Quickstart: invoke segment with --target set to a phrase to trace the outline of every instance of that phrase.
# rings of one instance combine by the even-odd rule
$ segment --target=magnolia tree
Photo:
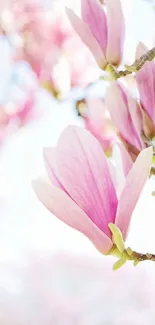
[[[81,40],[88,48],[92,54],[99,68],[100,74],[99,78],[105,81],[108,85],[104,98],[94,99],[83,98],[78,101],[76,106],[85,123],[86,129],[75,126],[68,126],[61,134],[57,146],[44,149],[44,155],[49,181],[37,180],[32,183],[38,197],[53,214],[68,225],[81,232],[90,239],[97,249],[104,255],[114,255],[117,259],[113,269],[117,269],[129,261],[133,261],[134,265],[145,260],[155,261],[155,255],[149,253],[143,254],[136,252],[129,247],[125,247],[125,241],[129,230],[132,214],[147,179],[154,174],[155,105],[155,76],[155,66],[153,60],[155,56],[155,48],[148,50],[144,43],[138,43],[133,64],[121,67],[123,56],[123,48],[125,37],[125,20],[120,0],[108,0],[101,3],[97,0],[81,0],[81,18],[72,10],[67,7],[66,12],[69,21]],[[112,153],[112,149],[115,144],[119,147],[122,161],[124,177],[118,180],[117,174],[118,166],[113,166],[108,158]],[[134,96],[130,89],[130,84],[127,79],[130,74],[133,79],[132,86],[138,87],[139,97]]]

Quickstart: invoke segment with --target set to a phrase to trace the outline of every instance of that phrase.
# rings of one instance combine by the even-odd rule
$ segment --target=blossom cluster
[[[153,157],[155,142],[155,65],[152,60],[155,56],[155,49],[149,50],[142,42],[136,45],[135,62],[130,66],[125,66],[125,70],[120,70],[123,59],[123,51],[125,36],[125,20],[120,0],[109,0],[105,1],[93,0],[81,0],[81,18],[71,9],[67,8],[66,13],[71,25],[81,40],[87,47],[95,59],[100,71],[100,79],[109,81],[103,98],[89,98],[85,96],[76,103],[76,107],[85,122],[85,128],[74,126],[68,126],[61,135],[56,147],[44,149],[44,160],[50,181],[38,180],[33,183],[34,188],[38,197],[48,209],[62,221],[71,227],[81,232],[90,239],[96,248],[103,254],[115,255],[119,258],[114,267],[116,269],[121,266],[128,260],[132,260],[136,266],[139,261],[148,259],[155,260],[155,256],[151,254],[143,255],[135,252],[130,248],[125,248],[125,242],[129,229],[132,214],[146,181],[154,172],[154,161]],[[121,166],[113,165],[108,157],[112,155],[115,144],[119,148],[122,161],[124,177],[120,179],[117,172]],[[127,76],[132,75],[135,92],[131,91]]]
[[[135,60],[133,64],[124,66],[125,20],[122,6],[123,0],[81,0],[81,16],[69,8],[60,11],[53,7],[47,9],[38,1],[24,0],[20,2],[11,0],[3,4],[0,15],[0,28],[1,36],[8,40],[12,50],[11,59],[15,66],[22,62],[26,62],[31,72],[34,81],[27,85],[21,83],[20,86],[26,95],[22,101],[15,101],[9,98],[8,102],[2,100],[0,104],[0,135],[2,139],[6,129],[16,120],[21,127],[35,115],[33,113],[36,101],[36,94],[42,88],[57,100],[68,99],[68,94],[73,88],[82,87],[84,91],[84,95],[76,100],[75,107],[84,122],[85,127],[70,126],[62,132],[56,148],[44,148],[44,158],[50,182],[35,181],[33,185],[38,197],[51,212],[68,225],[81,232],[91,240],[94,245],[101,253],[115,255],[120,258],[115,265],[116,269],[128,260],[132,260],[135,264],[142,260],[148,259],[155,260],[155,256],[151,254],[142,255],[135,252],[129,248],[125,248],[125,242],[128,232],[133,211],[148,177],[155,173],[154,159],[155,137],[155,64],[153,60],[155,56],[155,48],[150,50],[141,41],[137,46],[135,53]],[[106,84],[104,94],[99,98],[90,97],[85,94],[86,90],[97,81],[101,81]],[[113,150],[116,145],[119,149],[123,168],[123,178],[119,178],[117,162],[114,166],[110,158],[113,158]],[[129,81],[131,76],[133,90]]]

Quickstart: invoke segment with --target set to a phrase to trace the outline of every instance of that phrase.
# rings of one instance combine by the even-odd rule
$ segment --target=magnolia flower
[[[63,47],[65,41],[73,34],[69,25],[67,19],[64,19],[64,15],[50,9],[48,12],[43,3],[43,5],[36,0],[34,2],[26,0],[19,3],[15,3],[12,7],[11,16],[12,14],[12,28],[19,38],[20,43],[14,41],[14,45],[16,48],[16,52],[15,57],[19,60],[24,60],[29,63],[39,79],[42,79],[45,73],[49,76],[52,69],[53,65],[57,63]]]
[[[44,17],[46,13],[42,13],[42,16],[36,16],[32,17],[27,14],[27,18],[28,22],[22,26],[22,27],[18,32],[21,37],[23,44],[17,51],[16,55],[16,59],[20,60],[24,60],[28,62],[33,70],[36,74],[39,79],[42,79],[42,76],[48,71],[49,76],[53,65],[57,62],[57,56],[59,59],[59,53],[57,44],[51,43],[56,40],[52,38],[52,34],[56,33],[56,31],[52,31],[53,24],[49,24]],[[51,46],[53,51],[51,56]],[[60,21],[59,23],[59,31],[60,29]],[[58,37],[59,39],[59,34]],[[41,47],[41,52],[40,50]]]
[[[31,93],[27,95],[27,97],[22,103],[18,104],[15,105],[16,109],[16,111],[11,114],[10,115],[10,120],[17,120],[19,121],[19,125],[22,126],[33,120],[34,120],[39,117],[40,111],[39,113],[39,109],[37,113],[35,108],[36,100],[35,93]]]
[[[45,148],[44,155],[48,173],[51,184],[38,180],[34,181],[33,186],[38,197],[49,210],[61,220],[71,227],[81,232],[89,238],[99,251],[105,254],[109,253],[112,248],[114,243],[112,234],[109,228],[109,224],[115,224],[121,232],[124,240],[126,238],[130,222],[131,216],[142,189],[148,177],[152,160],[152,147],[142,151],[127,176],[124,187],[119,198],[117,196],[108,163],[100,144],[96,139],[89,131],[76,127],[68,127],[63,132],[59,140],[56,148]]]
[[[155,64],[152,60],[151,62],[146,62],[142,68],[136,73],[136,79],[139,92],[140,96],[140,100],[143,114],[144,126],[144,133],[148,140],[152,140],[155,136]],[[138,43],[140,44],[137,47],[136,55],[136,59],[137,59],[142,55],[148,51],[147,47],[142,43]]]
[[[95,60],[92,56],[90,52],[85,46],[79,38],[77,34],[73,31],[73,36],[64,43],[64,51],[68,64],[70,77],[70,81],[71,87],[74,87],[79,86],[83,87],[90,83],[97,80],[100,76],[98,67]]]
[[[142,137],[143,125],[143,116],[141,108],[138,104],[135,98],[133,98],[125,88],[117,82],[113,81],[107,90],[106,94],[105,99],[106,106],[110,113],[112,120],[118,131],[121,138],[124,142],[130,153],[134,161],[141,149],[146,148],[146,146]]]
[[[113,141],[117,139],[114,126],[113,125],[108,111],[106,108],[105,103],[103,99],[95,98],[89,98],[88,100],[87,98],[85,105],[86,107],[82,110],[81,114],[84,119],[85,123],[85,127],[96,137],[101,144],[105,152],[108,154],[110,153],[112,149],[112,145]]]
[[[41,116],[41,112],[37,109],[36,108],[36,101],[35,94],[28,94],[26,98],[23,100],[19,102],[13,101],[9,101],[4,106],[3,104],[0,108],[0,143],[6,139],[4,138],[11,134],[19,128],[24,126],[29,123],[36,120],[37,119]]]
[[[81,11],[82,19],[79,18],[72,10],[67,8],[66,11],[69,19],[73,27],[81,39],[90,50],[94,56],[99,66],[104,69],[108,63],[117,65],[120,63],[122,56],[122,50],[124,39],[124,19],[121,6],[120,0],[108,0],[106,6],[106,14],[102,6],[98,0],[81,0]]]
[[[84,87],[95,80],[99,79],[99,70],[94,59],[91,55],[88,50],[81,41],[76,34],[74,34],[63,43],[62,54],[59,58],[57,64],[53,65],[51,73],[49,78],[49,71],[43,76],[44,80],[43,84],[46,89],[50,91],[54,96],[60,99],[65,98],[69,92],[71,88],[76,87]]]
[[[20,37],[22,42],[21,46],[16,49],[15,56],[15,60],[24,60],[29,63],[30,66],[37,76],[42,87],[49,91],[54,97],[61,99],[65,97],[73,86],[84,86],[98,78],[99,74],[99,70],[95,61],[91,54],[80,39],[73,29],[72,29],[64,12],[54,10],[54,9],[48,12],[49,18],[47,15],[47,10],[36,2],[32,4],[27,0],[20,6],[13,10],[14,20],[16,17],[17,23],[15,23],[16,31]]]

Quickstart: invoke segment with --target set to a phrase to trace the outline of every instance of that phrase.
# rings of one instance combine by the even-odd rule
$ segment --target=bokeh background
[[[90,54],[74,33],[64,15],[64,8],[65,4],[80,12],[79,4],[77,0],[68,1],[60,0],[39,2],[36,7],[36,2],[30,2],[31,11],[25,8],[24,0],[8,1],[1,0],[0,5],[0,324],[7,325],[129,325],[155,325],[155,265],[150,262],[142,263],[135,268],[129,263],[117,272],[112,272],[113,258],[102,256],[84,236],[64,225],[46,210],[36,197],[31,186],[31,181],[45,172],[42,156],[42,147],[55,145],[62,130],[69,124],[83,125],[83,121],[78,116],[74,103],[86,92],[91,96],[96,96],[104,92],[105,85],[103,82],[86,90],[84,88],[87,83],[98,76],[97,68]],[[154,5],[153,1],[133,0],[122,0],[123,7],[126,20],[126,39],[124,57],[124,62],[131,63],[134,59],[136,44],[142,40],[149,48],[154,45],[155,39],[154,25],[155,17]],[[155,199],[151,194],[155,187],[155,181],[153,177],[146,185],[134,212],[127,244],[138,251],[155,253]],[[73,46],[80,43],[80,50]],[[33,29],[33,35],[29,34]]]

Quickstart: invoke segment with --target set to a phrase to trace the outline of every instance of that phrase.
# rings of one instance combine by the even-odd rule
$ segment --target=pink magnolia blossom
[[[121,85],[117,81],[113,81],[107,90],[106,94],[105,99],[106,106],[110,113],[112,120],[114,124],[117,128],[120,136],[127,146],[128,150],[130,151],[133,158],[133,160],[144,147],[145,149],[145,144],[142,137],[143,125],[143,118],[141,108],[138,104],[137,100],[131,96],[127,90]]]
[[[100,67],[104,69],[108,63],[118,65],[122,58],[122,51],[124,40],[124,19],[121,6],[120,0],[108,0],[106,4],[106,14],[103,7],[98,0],[81,0],[81,11],[82,19],[79,18],[72,10],[68,9],[66,11],[69,19],[73,27],[81,39],[90,50],[91,51]]]
[[[57,52],[59,52],[59,56],[57,56],[57,61],[52,66],[50,76],[49,74],[49,70],[45,70],[44,75],[42,73],[42,79],[45,84],[53,94],[56,90],[56,94],[61,98],[64,98],[70,90],[71,88],[76,87],[84,87],[95,80],[99,78],[99,71],[96,63],[94,59],[88,50],[84,45],[75,32],[70,30],[70,37],[66,38],[61,48],[57,48]],[[53,47],[55,46],[53,43]],[[53,55],[53,53],[50,54]]]
[[[84,118],[85,122],[85,126],[98,140],[101,144],[105,152],[109,153],[111,150],[113,141],[117,139],[115,129],[110,118],[109,112],[106,108],[105,103],[103,99],[93,98],[89,98],[86,102],[87,109],[81,114]]]
[[[0,108],[0,142],[5,140],[5,137],[12,134],[14,131],[39,117],[40,112],[36,109],[35,104],[35,94],[28,94],[26,98],[20,102],[15,102],[11,101],[6,104],[7,105],[2,105]]]
[[[96,62],[87,49],[81,41],[76,34],[73,33],[72,37],[70,37],[64,42],[62,51],[62,55],[60,55],[57,63],[52,66],[50,77],[49,74],[49,70],[43,77],[43,84],[51,93],[55,94],[58,98],[63,98],[67,95],[71,88],[76,87],[84,87],[95,80],[99,78],[99,72],[97,68]]]
[[[18,19],[15,23],[15,28],[23,43],[20,47],[16,49],[16,60],[24,60],[29,63],[31,67],[36,74],[40,82],[41,86],[45,88],[57,98],[62,98],[70,91],[71,87],[78,86],[84,86],[98,78],[99,75],[96,63],[88,50],[71,27],[66,16],[63,12],[53,10],[48,13],[52,16],[47,20],[47,11],[36,2],[32,4],[27,0],[22,7],[22,4],[14,8],[13,12],[14,18]]]
[[[110,222],[116,224],[122,233],[124,240],[126,238],[130,222],[131,216],[142,189],[148,177],[152,161],[152,147],[148,148],[142,151],[128,174],[124,187],[118,200],[116,192],[107,161],[101,146],[94,136],[89,131],[76,127],[68,127],[63,132],[59,140],[56,148],[45,148],[44,155],[49,177],[52,184],[37,180],[33,182],[34,189],[38,197],[49,210],[61,220],[70,226],[81,232],[89,238],[101,253],[108,253],[113,245],[112,235],[108,225]]]
[[[8,91],[8,95],[6,99],[0,106],[0,143],[5,140],[6,137],[10,135],[18,129],[39,118],[44,114],[40,107],[38,107],[37,103],[37,99],[36,95],[38,90],[38,85],[35,80],[34,84],[31,79],[26,81],[27,80],[22,79],[19,85],[9,85]]]
[[[141,104],[146,113],[152,121],[155,126],[155,64],[152,60],[151,62],[146,62],[142,68],[136,73],[136,78],[138,89],[139,91]],[[137,59],[141,56],[148,51],[148,49],[143,43],[139,43],[137,47],[136,55],[136,59]]]
[[[39,113],[37,114],[35,110],[35,104],[36,102],[35,93],[29,93],[26,98],[20,103],[15,105],[15,111],[9,114],[11,115],[9,116],[10,120],[18,120],[19,125],[22,126],[26,124],[32,120],[34,120],[37,116],[38,118]]]
[[[125,179],[133,165],[133,162],[131,157],[125,147],[123,143],[122,142],[118,142],[120,143],[117,143],[117,145],[119,149],[123,167],[124,179],[124,183],[125,181]],[[116,172],[117,170],[118,168],[119,170],[119,167],[117,168],[116,166]]]
[[[87,48],[84,45],[76,33],[73,33],[72,37],[68,38],[64,44],[64,48],[65,56],[67,60],[69,69],[71,87],[79,86],[83,87],[90,83],[99,78],[99,71],[96,63],[94,59],[91,55]]]
[[[110,159],[107,160],[109,165],[111,175],[115,188],[118,197],[119,197],[125,185],[126,179],[130,171],[133,166],[133,161],[127,150],[122,142],[120,142],[117,140],[118,141],[114,143],[113,148],[112,157],[111,161]]]
[[[30,6],[22,9],[24,10],[19,12],[20,18],[23,23],[17,29],[18,33],[21,37],[24,45],[19,48],[17,59],[23,59],[29,63],[34,71],[37,75],[39,79],[43,78],[44,74],[48,72],[48,76],[49,75],[53,65],[57,62],[64,41],[67,36],[68,38],[67,31],[61,31],[62,25],[62,18],[60,21],[60,17],[57,17],[57,23],[55,20],[55,15],[51,22],[47,21],[45,13],[42,8],[36,8],[34,12],[34,8]]]
[[[42,5],[38,0],[31,1],[29,0],[24,0],[15,2],[10,7],[11,22],[10,27],[10,32],[19,36],[20,42],[16,41],[16,39],[12,42],[15,47],[15,58],[18,60],[24,60],[28,62],[34,71],[41,80],[48,71],[48,76],[50,75],[53,65],[56,64],[63,48],[64,43],[73,33],[68,23],[67,19],[64,18],[64,14],[50,9],[48,12],[43,3]]]

